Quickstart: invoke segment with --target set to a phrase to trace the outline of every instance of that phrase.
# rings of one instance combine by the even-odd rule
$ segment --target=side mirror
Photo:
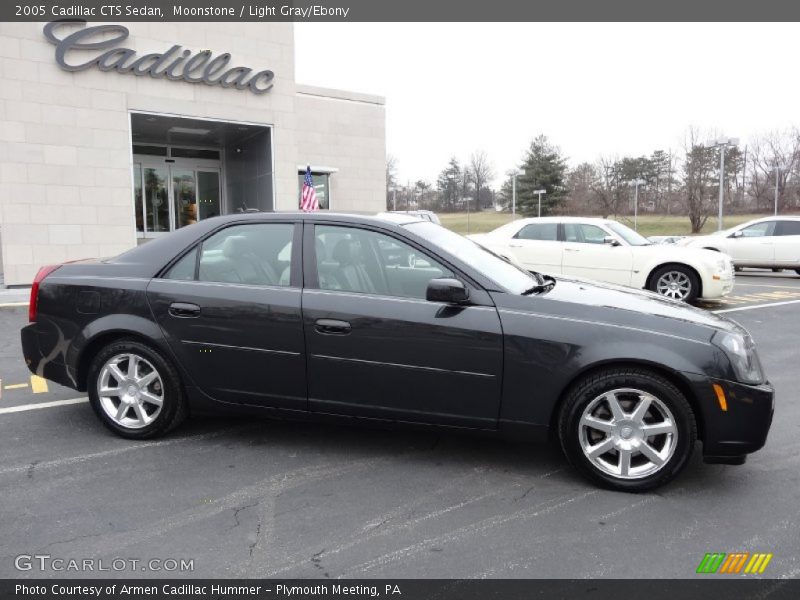
[[[443,302],[453,304],[464,304],[469,298],[469,291],[461,281],[450,278],[438,278],[429,281],[426,292],[426,301]]]
[[[618,239],[612,236],[605,236],[603,239],[603,243],[608,245],[615,246],[619,246],[621,245]]]
[[[728,237],[732,238],[736,238],[743,237],[743,235],[744,235],[742,230],[737,230],[730,234]]]

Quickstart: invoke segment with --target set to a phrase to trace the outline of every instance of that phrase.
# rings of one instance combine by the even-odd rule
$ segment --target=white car
[[[515,220],[489,233],[469,236],[473,240],[531,271],[580,277],[650,290],[675,300],[718,299],[730,293],[734,284],[734,267],[728,255],[698,248],[684,248],[673,245],[653,244],[635,231],[613,220],[595,218],[545,217]]]
[[[677,243],[686,247],[705,248],[725,253],[731,256],[736,267],[748,267],[782,269],[794,269],[800,276],[800,217],[768,217],[747,222],[738,226],[709,235],[692,237]]]

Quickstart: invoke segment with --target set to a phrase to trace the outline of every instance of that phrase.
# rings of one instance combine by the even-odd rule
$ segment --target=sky
[[[688,128],[696,127],[706,135],[738,136],[743,144],[759,134],[800,125],[800,79],[796,71],[796,41],[800,36],[800,23],[745,24],[590,24],[566,23],[450,24],[296,23],[296,80],[301,83],[376,94],[386,97],[387,152],[397,157],[399,182],[426,180],[433,182],[452,155],[464,161],[476,150],[485,150],[494,166],[496,186],[507,171],[520,163],[533,137],[542,132],[559,146],[571,165],[606,157],[648,154],[657,149],[680,151]]]

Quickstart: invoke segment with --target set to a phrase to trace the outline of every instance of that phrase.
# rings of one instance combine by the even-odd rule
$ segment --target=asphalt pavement
[[[15,568],[19,555],[48,555],[52,558],[132,561],[119,571],[95,572],[95,576],[192,577],[301,577],[474,578],[691,577],[707,552],[768,552],[774,555],[763,577],[800,577],[800,526],[797,500],[800,495],[800,420],[797,345],[800,340],[800,278],[793,273],[747,272],[738,274],[734,295],[725,302],[703,305],[740,322],[755,336],[767,374],[777,390],[776,415],[767,445],[743,466],[704,465],[698,451],[680,478],[655,493],[633,495],[599,490],[578,477],[553,447],[465,436],[270,421],[196,418],[166,438],[143,443],[114,437],[98,423],[81,393],[30,377],[21,357],[18,332],[28,318],[25,305],[0,307],[0,577],[87,577],[93,573]],[[192,561],[192,570],[166,572],[150,559]]]

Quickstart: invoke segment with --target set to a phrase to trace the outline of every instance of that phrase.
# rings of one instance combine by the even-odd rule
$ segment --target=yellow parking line
[[[25,388],[29,386],[29,384],[27,383],[22,383],[18,384],[12,384],[4,386],[4,389],[10,390],[15,389]]]
[[[48,386],[47,381],[43,378],[36,375],[31,375],[30,380],[30,385],[33,392],[35,394],[48,392]]]

